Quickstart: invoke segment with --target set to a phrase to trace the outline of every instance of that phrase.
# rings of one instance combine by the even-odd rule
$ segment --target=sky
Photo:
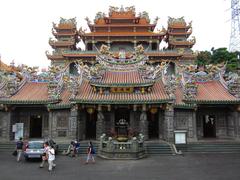
[[[86,16],[93,20],[97,12],[101,11],[102,12],[108,13],[109,6],[121,6],[126,7],[134,5],[137,13],[144,11],[148,12],[152,22],[157,15],[160,18],[157,25],[157,29],[161,29],[162,26],[167,27],[167,22],[168,16],[175,17],[180,17],[184,16],[186,21],[188,22],[192,21],[193,33],[192,35],[196,37],[196,44],[193,49],[198,51],[205,50],[209,50],[212,48],[228,47],[229,43],[231,28],[231,21],[230,0],[51,0],[47,1],[43,0],[2,0],[0,3],[0,50],[1,60],[8,64],[14,60],[15,64],[26,64],[30,66],[38,66],[41,68],[49,66],[50,63],[45,54],[46,49],[51,53],[52,49],[48,43],[49,38],[54,36],[50,33],[52,32],[52,22],[59,23],[60,17],[67,18],[71,18],[76,17],[78,29],[81,27],[88,28],[85,19]]]

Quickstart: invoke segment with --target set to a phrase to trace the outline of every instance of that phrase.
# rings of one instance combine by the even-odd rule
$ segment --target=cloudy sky
[[[0,3],[0,52],[2,61],[8,64],[13,60],[14,60],[16,64],[27,64],[33,66],[47,67],[50,64],[45,55],[46,50],[52,51],[48,43],[49,37],[52,37],[51,31],[52,27],[52,22],[58,22],[61,17],[68,18],[77,17],[78,28],[82,27],[87,29],[87,25],[84,19],[87,15],[92,20],[97,12],[101,11],[107,13],[109,5],[116,6],[130,6],[134,5],[136,9],[136,13],[143,11],[147,11],[152,20],[157,16],[161,18],[158,22],[158,27],[166,26],[168,16],[177,17],[185,17],[186,21],[193,21],[193,34],[196,38],[197,41],[194,50],[209,50],[213,47],[217,48],[222,47],[228,47],[229,43],[231,25],[230,16],[231,18],[230,4],[230,0],[52,0],[48,1],[32,0],[2,0]]]

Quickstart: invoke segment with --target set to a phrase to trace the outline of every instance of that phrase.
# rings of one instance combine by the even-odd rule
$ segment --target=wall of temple
[[[23,123],[23,137],[24,139],[35,138],[47,138],[49,133],[49,115],[46,107],[16,107],[14,111],[11,111],[11,119],[10,128],[11,126],[17,123]],[[14,139],[14,133],[10,132],[10,138],[13,139]]]
[[[199,108],[197,111],[197,134],[198,138],[208,137],[227,138],[236,138],[239,136],[239,132],[237,131],[238,127],[237,123],[239,123],[239,117],[238,112],[226,107],[218,107],[220,108],[214,107],[211,107],[207,108]],[[206,131],[211,131],[214,133],[212,135],[207,133]]]
[[[69,122],[70,110],[66,109],[67,110],[53,110],[49,112],[49,120],[50,118],[49,125],[49,135],[50,137],[59,141],[63,140],[72,139],[69,137],[70,127]]]
[[[189,109],[191,110],[183,109],[175,109],[174,114],[174,130],[186,130],[187,132],[187,140],[190,141],[196,141],[196,111]]]

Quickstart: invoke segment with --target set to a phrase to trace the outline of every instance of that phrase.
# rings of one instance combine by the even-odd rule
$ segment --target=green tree
[[[216,49],[212,48],[211,51],[201,51],[198,53],[197,60],[197,64],[199,65],[216,64],[224,62],[227,62],[227,71],[231,71],[235,72],[236,71],[238,66],[239,66],[239,60],[238,58],[239,52],[230,52],[226,49],[228,48],[220,48]]]
[[[202,66],[210,63],[211,59],[211,52],[207,51],[200,51],[197,56],[197,65]]]

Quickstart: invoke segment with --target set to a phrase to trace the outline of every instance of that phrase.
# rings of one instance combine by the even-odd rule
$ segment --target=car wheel
[[[30,159],[27,157],[25,157],[25,161],[28,161]]]

